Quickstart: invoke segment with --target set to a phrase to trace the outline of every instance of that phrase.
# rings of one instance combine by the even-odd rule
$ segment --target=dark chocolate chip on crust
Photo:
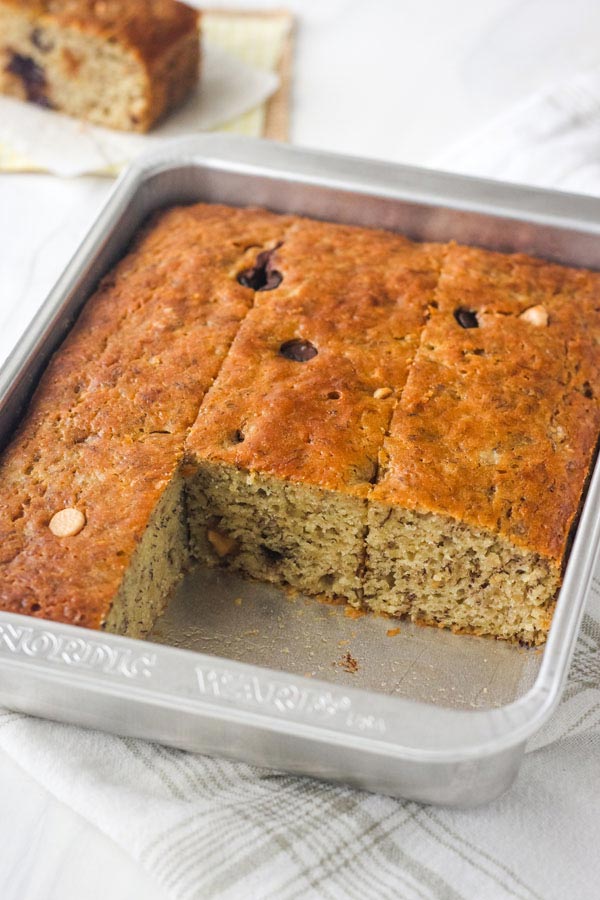
[[[463,328],[470,329],[479,327],[477,316],[475,312],[464,307],[460,307],[454,311],[454,316],[459,325]]]
[[[290,360],[298,362],[306,362],[313,358],[318,354],[318,350],[310,341],[296,338],[287,341],[282,344],[279,349],[280,355]]]
[[[283,276],[281,272],[272,267],[273,261],[273,255],[281,244],[278,244],[275,248],[261,252],[257,257],[254,266],[243,271],[238,274],[237,279],[242,286],[247,287],[255,291],[263,291],[274,290],[280,285],[283,280]]]

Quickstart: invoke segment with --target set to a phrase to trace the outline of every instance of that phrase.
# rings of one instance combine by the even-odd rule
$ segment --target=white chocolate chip
[[[144,98],[140,98],[131,102],[130,110],[131,114],[135,116],[141,115],[145,112],[146,108],[146,101]]]
[[[207,539],[219,557],[224,557],[228,555],[236,549],[237,549],[237,543],[234,539],[227,535],[212,529],[207,529]]]
[[[490,450],[484,450],[479,452],[479,456],[480,462],[484,465],[496,465],[500,459],[500,455],[496,449]]]
[[[562,426],[558,425],[550,425],[549,429],[548,429],[551,439],[559,443],[563,443],[566,438],[566,431]]]
[[[527,309],[520,314],[519,318],[537,327],[547,327],[549,319],[547,311],[543,305],[537,305]]]
[[[387,398],[391,396],[393,392],[390,387],[382,387],[375,390],[373,394],[373,397],[378,400]]]
[[[76,535],[84,528],[86,521],[84,514],[79,510],[75,508],[66,508],[55,513],[50,521],[49,526],[52,533],[58,537],[71,537]]]

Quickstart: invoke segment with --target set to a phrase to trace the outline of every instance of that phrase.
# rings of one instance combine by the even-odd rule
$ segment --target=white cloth
[[[587,610],[566,691],[558,712],[530,746],[515,787],[488,807],[469,811],[437,809],[190,754],[131,739],[124,739],[46,722],[8,712],[0,713],[0,747],[65,803],[96,824],[153,874],[174,898],[267,900],[380,898],[518,900],[595,900],[600,894],[600,816],[597,797],[600,784],[600,607]],[[438,162],[461,170],[600,193],[600,140],[600,76],[594,75],[531,100]]]
[[[577,74],[566,82],[529,97],[474,134],[439,154],[431,163],[434,167],[472,175],[488,177],[507,181],[600,196],[600,69]]]

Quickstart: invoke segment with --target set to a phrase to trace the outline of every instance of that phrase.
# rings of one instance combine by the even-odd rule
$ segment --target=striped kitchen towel
[[[585,618],[565,696],[558,712],[532,745],[513,789],[485,808],[463,811],[429,807],[175,750],[137,740],[125,739],[5,712],[0,714],[0,747],[55,795],[111,837],[164,885],[166,895],[187,900],[302,900],[386,898],[465,900],[595,900],[598,896],[598,848],[600,844],[600,609]]]

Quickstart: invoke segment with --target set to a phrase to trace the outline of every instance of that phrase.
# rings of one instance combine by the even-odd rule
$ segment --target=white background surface
[[[600,4],[593,0],[373,0],[298,0],[288,3],[298,14],[293,131],[293,142],[308,146],[426,165],[449,144],[459,140],[529,92],[600,61]],[[23,774],[13,762],[0,754],[0,900],[164,899],[164,893],[112,843]],[[60,180],[47,176],[1,175],[0,180],[0,359],[4,356],[33,315],[86,232],[112,185],[104,179]],[[223,6],[282,6],[281,2],[226,1]]]

